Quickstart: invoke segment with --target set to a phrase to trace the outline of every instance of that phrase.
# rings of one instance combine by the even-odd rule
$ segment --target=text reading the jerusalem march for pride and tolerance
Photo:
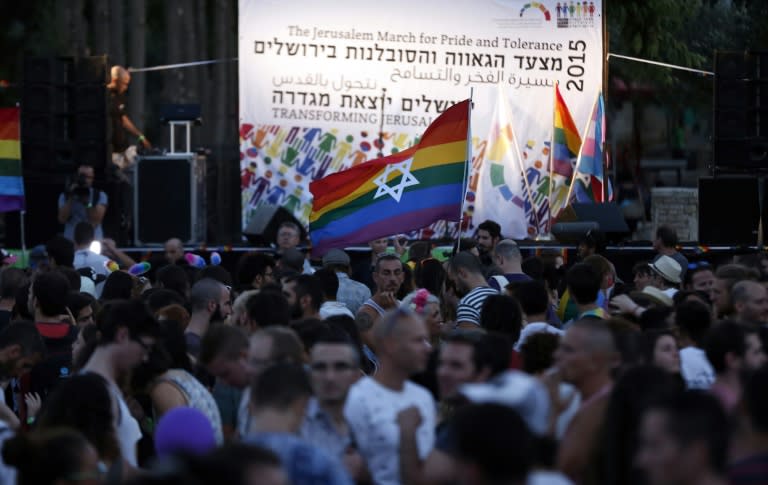
[[[457,35],[420,33],[418,35],[412,32],[402,33],[394,33],[387,31],[367,32],[354,29],[344,30],[324,29],[316,27],[304,27],[297,25],[290,25],[288,29],[288,35],[292,37],[306,38],[310,40],[329,39],[362,40],[370,41],[404,43],[430,45],[459,46],[492,47],[549,51],[563,51],[563,42],[553,42],[527,41],[521,38],[512,38],[496,36],[492,38],[478,38],[474,39],[464,34]]]

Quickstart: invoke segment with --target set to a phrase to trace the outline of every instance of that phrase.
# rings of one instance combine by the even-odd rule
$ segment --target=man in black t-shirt
[[[124,244],[128,238],[128,233],[131,221],[132,193],[132,168],[135,161],[136,151],[136,146],[130,143],[129,134],[134,135],[144,148],[151,148],[151,144],[141,132],[136,127],[126,113],[127,97],[126,93],[131,79],[130,73],[123,66],[116,65],[111,68],[111,79],[107,87],[109,98],[109,112],[111,132],[111,162],[108,166],[107,174],[109,198],[111,203],[109,213],[105,222],[108,233],[118,239],[118,243]]]

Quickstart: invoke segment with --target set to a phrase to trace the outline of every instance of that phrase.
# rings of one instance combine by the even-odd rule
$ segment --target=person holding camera
[[[74,240],[74,228],[80,222],[89,222],[94,228],[94,234],[97,241],[104,238],[101,224],[107,208],[107,194],[93,187],[94,169],[91,165],[81,164],[78,168],[74,182],[68,184],[60,195],[58,205],[58,222],[65,225],[64,236],[70,240]]]

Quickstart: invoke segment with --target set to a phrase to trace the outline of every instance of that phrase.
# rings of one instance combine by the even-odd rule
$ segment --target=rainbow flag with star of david
[[[310,190],[314,197],[310,223],[310,233],[314,256],[320,256],[330,249],[365,243],[372,240],[425,227],[439,220],[459,221],[465,186],[470,101],[466,100],[449,108],[430,124],[417,144],[399,153],[366,162],[351,168],[325,177],[310,184]]]
[[[19,108],[0,108],[0,212],[6,212],[24,209],[24,189],[21,166]]]

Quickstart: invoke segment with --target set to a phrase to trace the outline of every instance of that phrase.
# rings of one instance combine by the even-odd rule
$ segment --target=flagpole
[[[609,177],[607,162],[608,158],[607,149],[607,142],[601,142],[602,150],[602,158],[601,162],[603,169],[603,183],[601,189],[601,203],[605,203],[608,198],[608,185],[610,182],[610,175]],[[604,125],[604,129],[606,129],[607,121]]]
[[[21,245],[22,255],[24,259],[24,264],[28,265],[28,260],[26,243],[25,232],[25,215],[26,211],[21,209],[20,214],[20,239]]]
[[[569,204],[573,189],[581,162],[583,148],[584,144],[583,139],[578,152],[576,166],[573,172],[569,189],[565,202],[564,209]],[[585,128],[583,132],[582,132],[585,137],[587,135],[594,112],[600,97],[601,92],[598,92],[589,114]],[[603,162],[601,159],[601,165]]]
[[[462,188],[462,196],[460,206],[460,213],[457,237],[457,246],[456,253],[460,252],[461,239],[462,235],[462,228],[464,220],[464,205],[466,200],[467,182],[468,172],[472,155],[471,117],[473,100],[473,87],[471,86],[468,106],[467,123],[467,133],[466,156],[465,165],[463,173]]]
[[[557,112],[557,99],[558,81],[556,80],[554,84],[553,101],[554,99],[553,110],[553,116],[552,129],[550,143],[549,172],[548,203],[548,218],[546,232],[547,237],[551,233],[552,219],[552,202],[551,197],[553,186],[553,176],[554,172],[553,168],[554,156],[554,147],[555,149],[554,141],[555,127]]]

